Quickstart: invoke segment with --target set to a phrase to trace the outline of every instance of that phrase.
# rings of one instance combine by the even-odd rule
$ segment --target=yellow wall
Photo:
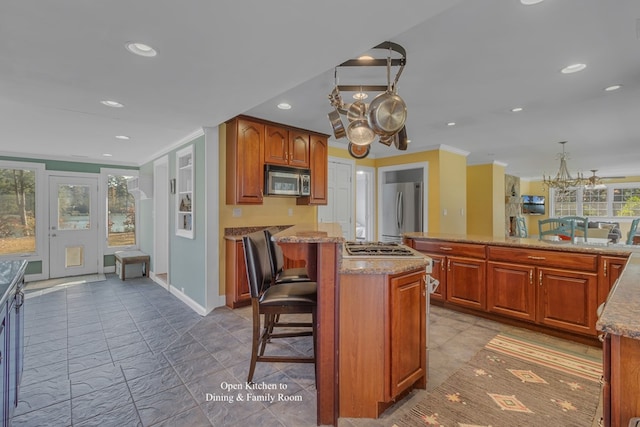
[[[431,230],[446,233],[467,234],[467,178],[466,180],[467,173],[466,156],[444,150],[440,150],[440,160],[439,164],[440,180],[440,226],[439,230]],[[431,191],[431,183],[429,186]]]
[[[505,177],[505,170],[504,166],[493,164],[475,165],[467,167],[467,230],[468,234],[501,236],[505,235]]]

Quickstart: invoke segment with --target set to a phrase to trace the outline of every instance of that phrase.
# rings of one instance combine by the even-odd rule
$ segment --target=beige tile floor
[[[317,425],[313,365],[259,363],[253,380],[286,388],[284,395],[301,401],[227,401],[238,396],[237,390],[224,390],[227,384],[244,384],[248,370],[251,332],[250,309],[217,309],[205,317],[200,317],[165,290],[146,278],[120,280],[114,275],[106,275],[108,280],[28,294],[25,307],[25,362],[19,402],[12,426],[118,426],[259,426],[309,427]],[[339,419],[339,427],[389,426],[427,392],[440,384],[473,356],[484,344],[501,331],[528,332],[476,317],[431,306],[429,344],[429,378],[427,391],[415,391],[386,411],[380,419]],[[310,338],[302,337],[273,345],[274,350],[309,354],[312,350]],[[598,349],[549,338],[576,351],[600,356]],[[254,396],[265,396],[269,391],[254,391]]]

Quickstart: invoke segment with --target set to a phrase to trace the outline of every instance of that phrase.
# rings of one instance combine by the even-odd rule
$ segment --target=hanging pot
[[[328,114],[329,119],[336,139],[340,139],[346,136],[346,132],[339,113],[337,109],[335,109]]]
[[[367,157],[370,151],[370,145],[362,146],[364,145],[357,145],[350,143],[348,145],[348,151],[351,156],[357,159],[361,159]]]
[[[408,147],[409,141],[407,135],[406,128],[407,127],[403,126],[400,131],[396,134],[393,141],[395,146],[398,150],[406,150]]]
[[[372,143],[376,136],[375,132],[370,128],[368,123],[366,119],[362,118],[353,121],[348,125],[347,130],[347,137],[352,144],[359,145],[368,145]]]
[[[367,108],[365,103],[361,101],[354,101],[349,107],[347,111],[347,118],[350,123],[359,119],[363,119],[367,116],[365,116]]]
[[[395,134],[393,135],[386,136],[388,135],[383,136],[381,135],[379,139],[379,142],[387,146],[390,146],[394,140],[396,136]]]
[[[369,106],[368,115],[369,123],[374,132],[380,135],[389,136],[398,132],[405,124],[407,113],[406,105],[403,99],[395,93],[398,79],[405,65],[402,65],[397,74],[393,86],[391,85],[390,78],[391,57],[387,58],[387,75],[388,87],[387,91],[375,97]]]

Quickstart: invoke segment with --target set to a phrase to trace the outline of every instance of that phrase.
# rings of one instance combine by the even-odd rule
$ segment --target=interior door
[[[97,197],[98,179],[90,177],[51,176],[49,180],[50,192],[50,220],[49,224],[50,228],[49,238],[50,268],[49,274],[51,278],[97,273],[98,269],[98,232]]]
[[[329,160],[327,181],[328,189],[327,194],[328,196],[327,205],[319,205],[317,213],[318,218],[318,222],[331,222],[338,223],[342,226],[343,236],[348,240],[354,240],[354,235],[353,210],[355,205],[353,197],[353,164],[345,163]]]

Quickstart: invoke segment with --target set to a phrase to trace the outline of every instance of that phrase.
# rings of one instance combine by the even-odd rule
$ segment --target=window
[[[113,173],[107,173],[107,247],[123,247],[136,245],[136,220],[137,216],[136,205],[136,199],[128,190],[128,180],[135,176]]]
[[[563,192],[551,191],[551,198],[553,205],[550,210],[555,217],[568,216],[585,216],[591,218],[607,218],[636,217],[640,216],[640,183],[617,183],[610,184],[605,188],[588,189],[580,187]]]
[[[19,254],[31,254],[36,252],[36,170],[25,168],[5,168],[0,166],[0,255]]]

